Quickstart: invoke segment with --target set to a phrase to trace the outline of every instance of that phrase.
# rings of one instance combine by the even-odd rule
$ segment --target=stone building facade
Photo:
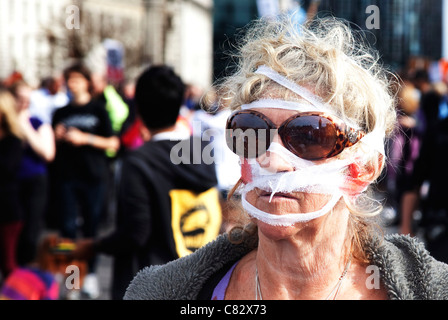
[[[124,50],[123,63],[126,77],[135,77],[148,64],[167,64],[173,67],[186,82],[205,87],[211,84],[213,65],[212,41],[213,35],[213,0],[34,0],[1,0],[0,5],[0,80],[15,71],[22,73],[27,81],[36,86],[43,77],[59,72],[75,59],[88,57],[93,67],[100,67],[104,49],[102,45],[105,39],[112,39],[121,43]]]

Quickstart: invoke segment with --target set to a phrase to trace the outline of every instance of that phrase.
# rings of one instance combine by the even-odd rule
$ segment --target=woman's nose
[[[294,168],[290,161],[276,152],[267,151],[256,159],[261,167],[273,173],[282,172],[289,172],[294,171]],[[277,132],[277,134],[275,134],[271,144],[275,142],[283,147],[284,147],[283,143],[280,137]]]

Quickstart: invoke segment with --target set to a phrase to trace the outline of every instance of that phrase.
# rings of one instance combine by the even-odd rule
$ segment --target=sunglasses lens
[[[269,124],[264,119],[257,115],[252,113],[237,113],[228,120],[226,128],[226,141],[227,145],[233,152],[242,157],[247,158],[255,158],[266,152],[272,140],[272,136]]]
[[[303,116],[295,118],[288,123],[281,134],[283,142],[287,148],[301,158],[308,160],[317,160],[326,158],[326,156],[332,152],[335,146],[337,137],[337,132],[335,126],[332,121],[324,117],[311,115],[309,116]]]

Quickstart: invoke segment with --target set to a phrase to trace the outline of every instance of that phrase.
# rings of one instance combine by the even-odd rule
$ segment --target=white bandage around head
[[[269,163],[265,163],[261,166],[257,159],[247,159],[251,168],[251,180],[247,182],[241,191],[242,195],[242,205],[250,216],[271,225],[280,226],[289,226],[301,222],[306,222],[324,215],[331,211],[343,195],[342,189],[346,181],[344,173],[353,160],[332,159],[320,164],[299,158],[278,143],[272,142],[266,154],[274,153],[292,166],[295,171],[287,172],[275,172],[275,170],[269,170]],[[288,193],[299,192],[331,195],[330,201],[317,211],[300,213],[292,213],[277,215],[265,212],[257,208],[246,200],[247,193],[256,189],[271,193],[269,202],[276,193]],[[324,103],[321,98],[315,95],[305,88],[293,82],[266,66],[260,66],[256,72],[266,76],[304,98],[310,104],[297,102],[272,99],[259,100],[243,105],[241,109],[273,108],[295,110],[302,112],[313,111],[319,111],[334,115],[331,107]],[[384,155],[384,134],[375,131],[365,135],[361,141]],[[360,129],[350,123],[346,123],[356,129]],[[264,159],[269,162],[269,155]]]
[[[337,116],[331,107],[327,104],[318,96],[313,93],[306,88],[292,81],[270,68],[262,64],[254,73],[262,74],[284,87],[295,93],[307,101],[309,104],[273,99],[264,99],[240,106],[242,109],[265,108],[275,108],[301,111],[299,112],[316,111],[325,112],[333,116]],[[384,147],[385,133],[379,130],[374,130],[366,135],[359,141],[380,152],[384,157],[385,153]],[[356,130],[361,128],[347,119],[343,119],[349,126]]]
[[[326,162],[318,165],[311,161],[300,159],[278,143],[273,142],[268,150],[270,155],[274,153],[284,161],[290,164],[296,170],[287,172],[275,172],[269,169],[269,157],[264,158],[265,163],[260,164],[257,159],[247,159],[251,169],[251,180],[246,183],[241,191],[242,195],[242,205],[250,216],[269,224],[279,226],[288,226],[300,222],[306,222],[324,215],[330,211],[342,196],[341,187],[345,183],[345,178],[342,172],[346,170],[349,162],[345,160],[335,160]],[[316,211],[304,213],[292,213],[281,215],[275,215],[260,210],[248,202],[246,198],[247,193],[256,189],[270,193],[270,202],[276,193],[288,193],[299,192],[331,195],[329,202],[320,209]]]

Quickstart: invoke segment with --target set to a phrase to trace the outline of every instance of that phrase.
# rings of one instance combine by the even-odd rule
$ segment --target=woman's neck
[[[347,238],[347,222],[343,221],[348,218],[348,214],[344,218],[339,211],[336,223],[332,223],[332,217],[322,217],[328,221],[320,223],[309,223],[292,238],[280,240],[273,240],[266,238],[263,234],[259,233],[259,246],[256,254],[255,261],[259,276],[260,285],[264,293],[263,298],[282,299],[313,299],[320,298],[325,299],[339,279],[347,263],[350,250],[351,238]]]

